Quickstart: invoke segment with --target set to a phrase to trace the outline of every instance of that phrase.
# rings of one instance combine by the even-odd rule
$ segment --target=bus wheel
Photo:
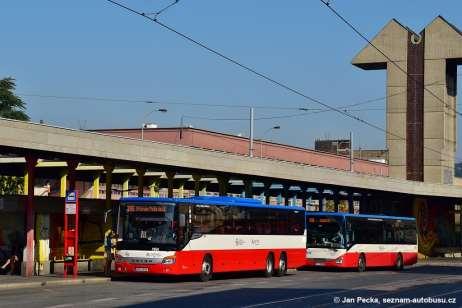
[[[285,253],[283,251],[280,256],[278,269],[277,271],[277,275],[278,277],[286,275],[287,271],[287,257]]]
[[[201,282],[206,282],[210,280],[212,276],[213,270],[213,266],[212,259],[210,255],[206,255],[203,260],[201,269],[201,273],[199,277]]]
[[[364,272],[366,269],[366,260],[364,254],[362,254],[359,256],[358,263],[358,272]]]
[[[403,258],[401,253],[398,253],[395,265],[395,269],[401,271],[399,270],[403,270],[404,265],[403,262]]]
[[[265,269],[264,276],[269,278],[270,276],[271,278],[274,272],[274,258],[272,253],[269,253],[266,259],[266,265]]]

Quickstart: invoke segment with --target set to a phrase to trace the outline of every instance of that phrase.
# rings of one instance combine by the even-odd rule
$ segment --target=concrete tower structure
[[[454,175],[454,166],[457,136],[456,129],[457,116],[456,109],[457,65],[462,64],[462,32],[439,15],[418,34],[393,19],[371,41],[383,54],[368,44],[352,59],[352,64],[366,70],[387,69],[387,79],[386,126],[388,133],[386,139],[389,154],[390,176],[404,179],[437,183],[452,184]]]

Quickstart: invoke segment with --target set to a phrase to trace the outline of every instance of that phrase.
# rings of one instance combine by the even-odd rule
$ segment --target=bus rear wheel
[[[205,282],[209,281],[212,277],[213,271],[213,264],[212,259],[210,255],[206,255],[203,260],[201,268],[201,273],[199,277],[200,281]]]
[[[269,253],[266,259],[266,265],[265,269],[264,276],[268,278],[273,276],[274,270],[274,258],[272,254],[273,253]]]
[[[366,260],[364,254],[360,254],[358,261],[358,269],[357,267],[358,272],[364,272],[366,269]]]
[[[402,271],[404,267],[403,258],[401,253],[398,253],[395,265],[395,270]]]
[[[287,257],[285,253],[283,253],[285,252],[281,253],[279,260],[278,268],[277,272],[277,276],[280,277],[286,275],[287,271]]]

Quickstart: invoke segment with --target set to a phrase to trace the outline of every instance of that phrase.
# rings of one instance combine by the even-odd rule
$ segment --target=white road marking
[[[102,298],[100,299],[96,299],[88,301],[87,303],[97,303],[111,301],[120,299],[118,298]]]
[[[382,287],[396,285],[396,282],[390,282],[392,283],[378,284],[370,286],[361,286],[354,288],[346,290],[342,290],[338,291],[321,293],[317,294],[312,294],[305,296],[296,297],[284,299],[265,302],[246,306],[241,307],[244,308],[249,308],[258,307],[295,301],[307,299],[327,295],[333,295],[351,292],[364,289],[365,287],[367,288]],[[418,282],[413,285],[423,284],[419,282],[428,282],[429,278],[424,278],[426,279],[414,280],[411,282]],[[452,276],[438,277],[438,279],[446,279]],[[445,296],[442,294],[438,296]],[[401,282],[407,282],[406,280]],[[379,288],[374,290],[380,290]],[[455,280],[461,280],[460,279]],[[453,292],[456,293],[458,292]]]
[[[341,290],[343,291],[330,292],[315,294],[313,294],[305,296],[291,298],[280,300],[271,301],[252,305],[244,306],[241,308],[249,308],[258,307],[276,304],[283,303],[305,299],[316,297],[324,295],[331,295],[348,292],[345,290]],[[352,290],[347,290],[350,291]]]

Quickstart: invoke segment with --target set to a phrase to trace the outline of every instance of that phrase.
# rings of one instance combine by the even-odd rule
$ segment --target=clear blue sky
[[[179,102],[236,105],[253,105],[318,108],[315,104],[306,101],[204,51],[157,26],[101,0],[55,1],[2,0],[0,4],[1,45],[0,50],[0,77],[11,76],[17,78],[17,93],[24,94],[125,98],[150,98],[165,102]],[[366,44],[341,22],[318,0],[292,1],[210,1],[181,0],[178,4],[161,15],[160,20],[246,64],[329,104],[339,106],[385,96],[385,71],[364,71],[352,66],[349,61]],[[458,0],[386,0],[334,0],[331,4],[369,37],[373,36],[393,17],[418,32],[435,17],[441,15],[462,29],[462,3]],[[97,128],[118,127],[139,127],[152,106],[138,103],[115,103],[74,100],[61,100],[23,96],[32,119],[69,127]],[[314,138],[329,137],[345,137],[353,130],[357,144],[365,148],[381,148],[385,146],[384,134],[331,112],[287,119],[256,121],[256,138],[261,137],[265,130],[275,125],[281,125],[280,131],[270,131],[264,136],[279,142],[312,147]],[[146,121],[155,122],[163,126],[178,126],[181,115],[221,118],[240,118],[249,116],[245,109],[199,107],[162,104],[168,113],[153,113]],[[248,135],[248,121],[210,121],[186,118],[185,122],[196,127]],[[125,4],[146,12],[156,11],[170,2],[163,0],[124,0]],[[369,110],[354,113],[384,128],[385,110]],[[256,109],[256,117],[294,114],[291,110]],[[386,104],[382,101],[361,106],[371,108],[384,108]],[[460,141],[458,155],[462,156]]]

